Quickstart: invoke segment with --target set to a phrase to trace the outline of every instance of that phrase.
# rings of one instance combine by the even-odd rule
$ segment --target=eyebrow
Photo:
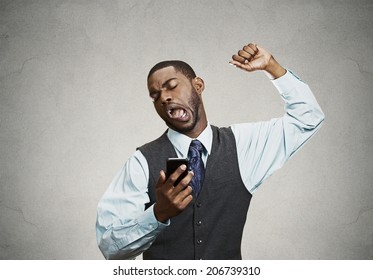
[[[173,80],[177,79],[178,78],[175,77],[171,78],[166,81],[162,84],[162,88],[167,86],[167,84]]]

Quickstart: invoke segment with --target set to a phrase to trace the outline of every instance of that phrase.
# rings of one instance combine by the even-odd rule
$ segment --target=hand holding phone
[[[164,222],[173,217],[181,213],[193,199],[192,192],[192,188],[188,185],[193,176],[193,172],[188,172],[188,159],[171,158],[167,160],[166,168],[166,172],[160,170],[160,176],[157,185],[155,186],[156,202],[154,205],[154,213],[157,220],[161,222]],[[172,180],[167,180],[171,175],[175,176],[179,175],[176,181]],[[185,171],[178,167],[182,165],[186,166]],[[179,183],[185,178],[187,179],[184,184]]]

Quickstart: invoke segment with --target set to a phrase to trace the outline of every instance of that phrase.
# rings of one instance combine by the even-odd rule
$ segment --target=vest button
[[[196,206],[199,208],[203,205],[202,204],[201,202],[198,202]]]
[[[200,220],[196,222],[197,227],[198,226],[202,225],[202,221]]]
[[[202,244],[202,240],[200,239],[198,239],[197,242],[198,245]]]

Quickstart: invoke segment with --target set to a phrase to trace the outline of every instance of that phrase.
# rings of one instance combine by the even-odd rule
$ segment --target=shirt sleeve
[[[164,224],[157,221],[154,214],[152,206],[145,210],[145,204],[149,202],[149,198],[147,193],[149,172],[147,161],[140,151],[136,151],[130,159],[126,163],[113,180],[99,202],[97,212],[96,231],[97,243],[102,253],[106,259],[133,259],[149,248],[158,235],[168,224]]]
[[[273,119],[266,122],[248,123],[232,125],[232,130],[235,136],[236,141],[239,165],[241,176],[246,187],[252,193],[256,190],[259,185],[275,171],[283,166],[286,161],[313,135],[319,128],[324,119],[324,115],[313,94],[309,87],[289,70],[286,74],[272,82],[279,92],[285,103],[285,114],[280,118]]]

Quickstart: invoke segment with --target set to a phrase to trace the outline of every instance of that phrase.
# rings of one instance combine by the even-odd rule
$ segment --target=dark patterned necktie
[[[189,171],[193,171],[194,175],[191,181],[191,185],[195,194],[196,198],[198,196],[201,190],[204,178],[205,172],[204,164],[202,160],[203,145],[202,144],[199,140],[193,140],[190,145],[188,153],[189,163]]]

